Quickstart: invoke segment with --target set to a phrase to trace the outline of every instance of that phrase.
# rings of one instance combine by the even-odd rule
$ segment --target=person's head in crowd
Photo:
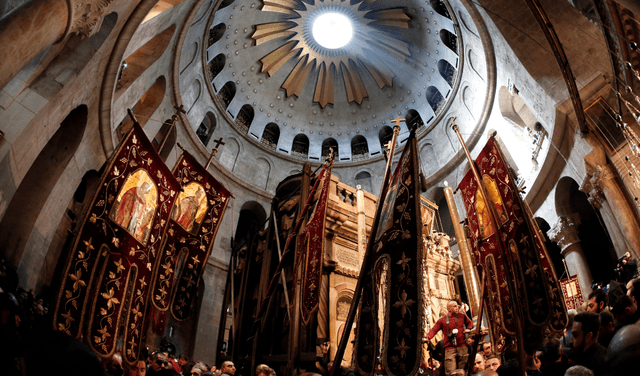
[[[598,334],[598,340],[601,345],[608,347],[608,343],[615,330],[614,320],[614,316],[609,310],[605,310],[600,313],[600,328]]]
[[[607,296],[605,292],[601,289],[596,289],[589,294],[588,299],[587,311],[599,313],[606,308],[607,302]]]
[[[488,369],[485,369],[485,370],[478,373],[474,376],[498,376],[498,374],[496,371]]]
[[[191,371],[193,367],[196,363],[194,361],[190,360],[182,367],[182,372],[183,376],[191,376]]]
[[[532,371],[536,370],[536,371],[540,369],[541,365],[541,362],[538,356],[538,355],[542,356],[541,352],[536,352],[531,356],[527,356],[526,361],[526,369]]]
[[[545,364],[549,365],[554,363],[561,362],[563,351],[560,339],[554,336],[550,336],[543,342],[542,352],[542,356],[544,360]]]
[[[262,373],[267,374],[267,370],[271,367],[265,364],[261,364],[257,366],[255,370],[255,375],[258,376]]]
[[[500,366],[496,372],[497,372],[499,376],[517,376],[521,375],[520,370],[520,363],[518,359],[510,359]]]
[[[482,348],[483,354],[485,357],[485,358],[490,356],[493,355],[492,347],[492,343],[489,341],[487,341],[482,344]]]
[[[129,368],[128,375],[131,376],[146,376],[146,363],[143,359],[139,359],[130,367]]]
[[[226,374],[232,376],[234,376],[236,369],[234,363],[230,361],[225,361],[221,364],[220,369],[221,374]]]
[[[567,329],[571,331],[572,327],[574,320],[575,317],[578,313],[579,312],[575,309],[569,309],[567,312],[568,316],[567,325]]]
[[[178,358],[178,364],[181,366],[179,367],[184,367],[189,360],[189,358],[184,354],[180,354]]]
[[[119,353],[115,353],[107,360],[106,364],[106,368],[108,373],[108,376],[119,376],[123,375],[124,372],[122,364],[122,355]]]
[[[27,336],[25,348],[26,351],[24,359],[25,367],[24,374],[27,376],[37,376],[54,374],[68,376],[104,376],[106,371],[97,355],[85,344],[77,339],[69,336],[60,331],[46,330],[39,330]]]
[[[201,362],[196,362],[191,369],[190,374],[192,376],[202,376],[202,374],[208,370],[205,364]]]
[[[637,305],[633,298],[627,295],[623,295],[614,304],[611,311],[616,319],[620,324],[624,325],[632,323],[628,321],[632,320],[636,315]]]
[[[485,362],[485,368],[489,370],[496,371],[501,365],[501,359],[496,354],[489,356]]]
[[[483,355],[479,353],[477,353],[474,361],[473,370],[472,368],[473,373],[477,373],[484,370],[485,368],[485,359]]]
[[[605,359],[607,368],[609,371],[609,376],[624,376],[637,374],[640,361],[640,325],[635,324],[629,325],[622,328],[615,334],[608,347]]]
[[[594,375],[593,371],[588,368],[579,365],[575,365],[567,369],[566,373],[565,371],[565,376],[594,376]]]
[[[449,315],[454,315],[458,313],[459,311],[459,306],[457,302],[453,300],[447,303],[447,310]]]
[[[169,362],[167,357],[164,353],[160,352],[155,352],[150,356],[149,367],[154,371],[152,372],[157,372],[167,367]]]
[[[597,337],[600,325],[600,316],[593,312],[581,312],[575,316],[572,331],[572,336],[571,340],[572,352],[581,353],[585,351],[590,347],[597,342]]]

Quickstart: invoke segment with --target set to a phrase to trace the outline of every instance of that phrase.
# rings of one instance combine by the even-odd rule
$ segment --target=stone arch
[[[301,133],[295,136],[292,143],[291,154],[292,156],[297,157],[301,159],[307,160],[308,156],[309,148],[309,140],[307,136]]]
[[[234,170],[239,153],[240,149],[240,146],[238,142],[235,138],[229,138],[223,150],[219,161],[221,165],[230,171]]]
[[[182,69],[181,68],[180,74],[183,74],[187,68],[189,68],[193,63],[196,59],[198,55],[199,45],[197,41],[193,43],[194,47],[192,56]]]
[[[449,19],[451,19],[451,16],[443,0],[430,0],[430,4],[436,13],[440,14],[440,15]]]
[[[226,110],[233,99],[236,93],[236,87],[234,82],[230,81],[228,81],[220,90],[218,94],[219,99],[223,102],[224,106],[225,111]]]
[[[227,7],[233,3],[235,1],[233,0],[223,0],[218,9],[218,11]]]
[[[442,59],[438,61],[438,70],[440,74],[450,87],[453,87],[453,83],[456,75],[456,69],[446,60]]]
[[[36,222],[41,215],[50,216],[50,213],[40,213],[77,150],[82,140],[86,127],[88,115],[88,109],[86,105],[80,105],[71,111],[61,123],[59,127],[40,152],[15,191],[0,223],[0,249],[4,250],[6,259],[16,267],[21,260],[28,263],[37,271],[45,257],[46,250],[42,250],[40,254],[34,254],[24,255],[26,246],[33,233],[40,237],[44,236],[35,228]]]
[[[405,122],[408,128],[411,129],[415,126],[418,128],[425,125],[423,120],[421,116],[417,110],[413,109],[409,109],[405,115]]]
[[[247,201],[241,207],[236,226],[234,241],[234,250],[240,250],[247,244],[255,233],[262,228],[267,217],[264,208],[257,201]]]
[[[372,193],[373,189],[372,185],[371,174],[366,171],[362,171],[355,175],[355,183],[356,185],[360,185],[363,190]]]
[[[195,79],[183,97],[184,102],[187,103],[192,102],[188,106],[187,114],[189,114],[196,104],[200,98],[202,93],[202,84],[199,79]]]
[[[209,32],[208,47],[212,46],[214,44],[220,40],[223,36],[226,30],[226,24],[224,23],[219,23],[210,29]]]
[[[383,126],[380,131],[378,135],[381,147],[384,151],[386,144],[390,142],[393,138],[393,131],[391,127],[387,126]]]
[[[133,108],[132,111],[136,117],[141,127],[144,127],[153,114],[159,107],[163,100],[166,90],[166,80],[164,76],[160,76],[154,83],[140,98]],[[128,117],[128,114],[116,129],[116,135],[118,140],[122,140],[131,129],[133,126],[133,120]]]
[[[517,92],[511,94],[506,87],[502,86],[499,90],[498,95],[499,106],[502,116],[516,125],[534,130],[537,119],[533,113],[524,102]]]
[[[236,118],[236,123],[248,132],[249,129],[253,121],[255,114],[253,107],[249,104],[244,104],[241,108]]]
[[[118,81],[116,87],[116,91],[114,95],[114,100],[116,100],[154,63],[163,55],[169,44],[175,32],[176,25],[174,24],[158,34],[123,60],[118,77]],[[123,65],[126,61],[126,67]]]
[[[194,20],[191,24],[191,26],[193,26],[197,24],[206,18],[210,13],[210,9],[213,5],[214,3],[213,1],[209,1],[206,5],[203,5],[199,11],[198,10],[199,14],[197,14]]]
[[[586,194],[580,190],[577,182],[570,177],[564,176],[557,183],[555,197],[556,212],[560,219],[552,231],[557,232],[556,241],[564,243],[566,248],[577,241],[568,242],[567,239],[572,239],[565,234],[577,232],[578,244],[582,251],[588,268],[594,281],[599,281],[605,284],[615,276],[614,271],[616,265],[617,257],[614,246],[606,229],[603,224],[603,220],[598,210],[595,210],[589,202]],[[592,281],[581,281],[582,285],[590,286]],[[567,265],[571,263],[570,257],[566,255]],[[572,269],[570,264],[568,269]]]
[[[351,148],[352,160],[356,161],[357,160],[363,160],[369,158],[369,151],[367,139],[361,135],[357,135],[351,139]]]
[[[481,73],[481,68],[478,55],[477,54],[473,49],[469,49],[468,52],[468,58],[470,65],[472,69],[477,75],[479,77],[484,80],[483,76]]]
[[[421,147],[420,152],[420,158],[422,170],[427,177],[437,171],[440,168],[433,144],[431,140],[427,140],[427,142]]]
[[[75,78],[100,49],[104,42],[110,34],[117,22],[119,16],[115,11],[105,16],[99,31],[95,34],[87,38],[81,34],[72,34],[67,40],[64,47],[60,52],[46,68],[34,81],[29,87],[45,98],[50,98],[70,81]]]
[[[202,143],[207,146],[212,136],[217,124],[215,116],[211,111],[208,111],[203,118],[196,132],[196,134]]]
[[[458,47],[457,40],[457,36],[449,31],[450,30],[442,29],[439,32],[441,40],[445,46],[446,46],[452,51],[457,54],[458,54],[457,45]]]
[[[328,138],[323,141],[322,146],[322,157],[325,158],[329,156],[330,152],[332,148],[335,156],[339,156],[338,143],[334,138]]]
[[[167,119],[163,124],[157,133],[152,141],[152,145],[157,152],[159,153],[161,158],[166,162],[171,150],[176,143],[177,137],[176,124],[178,117],[174,115],[171,119]]]
[[[267,159],[261,157],[256,160],[255,164],[256,168],[255,173],[253,176],[254,181],[256,186],[262,189],[266,189],[268,184],[270,175],[271,165]]]
[[[142,22],[143,24],[168,10],[177,5],[182,3],[185,0],[160,0],[149,12],[145,17]]]
[[[427,101],[435,113],[437,113],[437,111],[440,106],[444,101],[444,96],[440,93],[439,89],[434,86],[429,86],[426,91],[426,97]]]
[[[226,60],[226,56],[221,53],[217,55],[208,63],[209,79],[211,83],[216,76],[224,69]]]
[[[262,135],[261,142],[264,145],[270,148],[275,150],[279,140],[280,134],[280,129],[276,123],[271,122],[266,125]]]

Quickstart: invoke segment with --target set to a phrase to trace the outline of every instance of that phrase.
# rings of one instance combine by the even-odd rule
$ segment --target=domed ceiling
[[[329,146],[338,147],[340,163],[381,157],[381,140],[389,135],[395,118],[408,116],[407,123],[423,126],[422,134],[428,132],[438,121],[456,93],[460,75],[462,44],[457,20],[449,4],[443,1],[409,1],[267,0],[237,0],[223,2],[212,17],[206,41],[206,73],[216,104],[242,134],[260,141],[264,148],[302,159],[316,160],[327,152]],[[329,23],[330,27],[314,35],[314,21],[326,13],[336,13],[349,20],[353,31],[352,39],[344,47],[332,48],[323,47],[321,37],[329,35],[337,25]],[[407,138],[408,126],[402,121],[400,140]]]

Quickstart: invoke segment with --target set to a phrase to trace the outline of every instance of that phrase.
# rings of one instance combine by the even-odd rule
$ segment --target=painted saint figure
[[[156,207],[155,203],[157,196],[154,186],[146,172],[143,170],[139,170],[127,178],[118,198],[118,203],[114,206],[115,208],[111,213],[110,218],[134,237],[134,238],[145,245],[150,232],[150,227]]]
[[[206,210],[206,195],[202,186],[196,183],[190,183],[179,196],[175,207],[172,214],[172,219],[178,223],[182,228],[191,233],[195,233],[197,230]]]

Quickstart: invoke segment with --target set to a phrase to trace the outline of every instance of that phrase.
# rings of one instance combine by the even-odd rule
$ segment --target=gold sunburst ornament
[[[334,79],[341,76],[345,86],[348,102],[355,102],[360,105],[368,95],[361,74],[367,72],[371,75],[379,87],[392,86],[394,74],[391,67],[399,62],[403,62],[410,57],[409,45],[388,31],[389,27],[409,29],[410,18],[402,8],[366,9],[375,2],[367,0],[352,4],[348,1],[333,0],[317,1],[313,4],[292,0],[263,0],[261,11],[280,13],[279,21],[256,25],[252,37],[257,45],[274,40],[282,41],[271,52],[261,59],[261,72],[265,72],[271,77],[289,60],[296,59],[297,63],[281,86],[286,92],[287,98],[293,95],[299,97],[310,73],[317,75],[313,100],[323,108],[329,104],[334,104]],[[330,13],[342,20],[345,35],[351,25],[352,37],[348,43],[336,47],[323,41],[329,32],[320,29],[324,17]],[[336,20],[324,20],[330,27],[337,27]]]

